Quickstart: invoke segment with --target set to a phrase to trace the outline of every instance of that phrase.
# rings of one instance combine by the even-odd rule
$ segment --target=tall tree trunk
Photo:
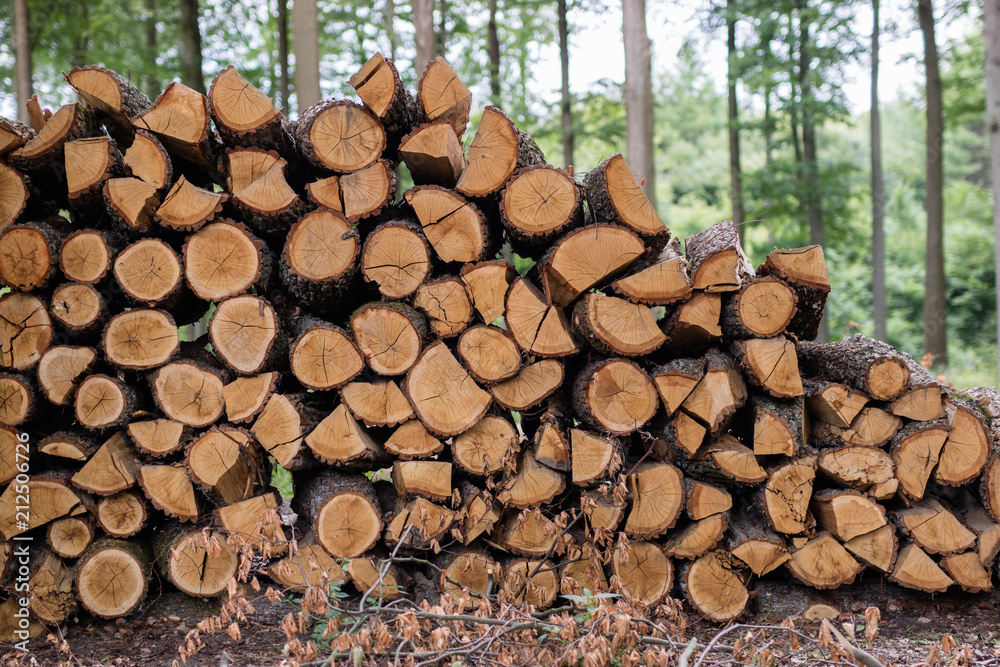
[[[295,58],[294,81],[297,100],[297,109],[299,114],[310,106],[320,101],[322,97],[320,85],[319,58],[319,33],[317,0],[294,0],[292,7],[293,33],[293,50]]]
[[[89,35],[86,33],[90,26],[88,6],[88,2],[83,2],[77,5],[81,15],[79,16],[81,31],[74,39],[73,55],[71,61],[74,67],[84,67],[87,63],[87,54],[89,46]]]
[[[414,69],[418,77],[422,74],[428,63],[435,58],[435,41],[433,15],[434,0],[412,0],[413,21],[415,30],[416,52],[416,58],[414,64]]]
[[[199,0],[179,0],[181,41],[180,42],[180,50],[182,70],[182,83],[200,92],[205,93],[202,56],[201,38],[199,24]]]
[[[290,92],[289,67],[288,13],[288,0],[277,0],[278,59],[279,71],[279,91],[281,108],[286,115],[290,112],[289,96]]]
[[[18,117],[23,123],[30,124],[30,118],[27,111],[27,103],[34,93],[33,88],[33,72],[30,15],[26,0],[14,0],[14,35],[15,57],[15,73],[17,97]]]
[[[573,126],[572,108],[569,81],[569,31],[567,11],[567,0],[558,0],[558,21],[561,74],[561,127],[564,161],[565,166],[573,165],[574,159],[574,146],[575,140]]]
[[[805,172],[805,197],[811,244],[825,245],[825,230],[820,189],[814,117],[814,104],[810,76],[812,59],[810,37],[810,19],[807,12],[800,12],[799,37],[799,87],[802,111],[802,150]],[[817,339],[822,342],[829,340],[828,318],[823,317]]]
[[[947,365],[947,309],[945,289],[943,238],[944,215],[943,204],[943,126],[942,89],[935,35],[935,24],[931,0],[918,0],[918,18],[924,41],[924,60],[926,75],[927,116],[926,127],[926,212],[927,218],[925,294],[924,303],[924,353],[934,355],[934,366]]]
[[[150,99],[155,99],[161,91],[160,82],[156,74],[157,43],[158,39],[157,26],[156,0],[145,0],[146,15],[144,20],[145,38],[145,56],[146,70],[143,76],[143,86]]]
[[[732,220],[742,240],[743,237],[743,226],[745,217],[742,190],[742,181],[740,157],[740,142],[737,93],[738,69],[736,43],[736,9],[734,0],[727,0],[726,10],[728,66],[728,130],[729,134]]]
[[[439,23],[437,38],[437,55],[446,57],[447,47],[447,26],[446,24],[448,12],[448,0],[440,0]]]
[[[645,180],[642,189],[655,208],[655,173],[653,149],[653,108],[652,101],[650,44],[646,28],[645,11],[645,0],[623,0],[623,28],[625,51],[625,96],[627,123],[627,158],[633,171]]]
[[[989,131],[993,198],[993,218],[995,238],[995,258],[997,282],[1000,282],[1000,0],[985,0],[984,5],[985,22],[984,31],[986,58],[985,68],[987,111],[987,126]],[[997,337],[1000,344],[1000,287],[996,290],[997,308]],[[998,356],[996,382],[1000,382],[1000,356]],[[998,355],[1000,355],[1000,345],[998,345]]]
[[[880,118],[878,91],[879,61],[879,0],[873,0],[873,26],[871,52],[871,100],[870,123],[872,205],[873,224],[872,231],[873,307],[874,331],[875,338],[885,341],[887,337],[887,313],[884,257],[885,253],[884,228],[884,188],[881,159]]]
[[[488,51],[490,82],[490,95],[491,103],[495,106],[500,106],[501,102],[500,69],[500,50],[497,21],[498,0],[489,0],[488,40]]]
[[[386,32],[389,44],[389,56],[391,60],[395,61],[396,56],[397,40],[394,23],[395,15],[395,4],[394,0],[386,0],[385,9],[385,18]]]

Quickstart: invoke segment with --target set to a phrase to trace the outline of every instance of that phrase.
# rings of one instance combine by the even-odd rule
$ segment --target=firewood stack
[[[74,68],[66,78],[83,99],[49,114],[33,104],[34,129],[4,120],[0,129],[0,279],[10,290],[0,297],[0,529],[5,590],[12,591],[11,554],[17,537],[31,536],[32,613],[39,622],[64,622],[77,608],[110,619],[139,609],[154,574],[192,596],[216,596],[258,574],[294,590],[346,574],[359,591],[390,598],[414,593],[417,566],[379,566],[390,551],[419,555],[442,569],[421,571],[471,608],[487,593],[545,608],[566,592],[612,590],[650,605],[682,592],[698,614],[723,623],[746,611],[751,581],[785,572],[820,590],[851,584],[866,567],[903,586],[929,591],[991,589],[1000,542],[1000,459],[992,449],[1000,405],[995,389],[954,393],[893,347],[859,335],[838,343],[813,344],[831,285],[820,246],[772,251],[754,271],[730,222],[720,222],[681,242],[669,233],[620,154],[581,178],[547,163],[536,143],[497,108],[487,106],[470,141],[470,93],[442,58],[430,63],[413,98],[390,61],[376,54],[350,81],[361,101],[326,99],[290,122],[231,66],[217,76],[207,97],[173,82],[153,104],[119,75],[97,67]],[[281,525],[281,498],[270,485],[272,465],[292,471],[297,525]],[[31,462],[21,466],[19,432],[29,438]],[[398,194],[400,162],[415,185]],[[534,264],[520,273],[510,261],[514,253]],[[186,326],[208,321],[200,338]]]

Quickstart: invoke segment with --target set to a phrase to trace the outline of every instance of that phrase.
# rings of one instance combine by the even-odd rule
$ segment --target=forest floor
[[[744,626],[778,626],[790,616],[804,640],[799,651],[776,651],[775,665],[853,664],[834,660],[816,644],[808,646],[809,640],[822,635],[820,622],[801,618],[802,610],[819,601],[833,606],[843,612],[834,624],[849,637],[854,629],[854,645],[865,647],[865,608],[877,606],[881,616],[878,635],[867,651],[884,666],[1000,665],[1000,592],[970,594],[958,592],[932,596],[915,593],[873,577],[842,591],[819,592],[782,580],[770,579],[760,584],[750,607],[754,610],[740,621],[745,625],[718,638],[716,643],[729,645],[760,630]],[[55,640],[41,637],[33,641],[31,654],[14,653],[10,645],[0,644],[3,667],[64,664],[80,667],[111,666],[124,667],[169,666],[180,659],[179,649],[200,620],[218,612],[217,602],[190,598],[170,589],[155,598],[137,615],[126,620],[108,621],[84,616],[63,626],[65,646],[61,652]],[[275,605],[262,596],[252,601],[254,612],[241,626],[241,639],[237,642],[224,631],[199,635],[203,646],[183,664],[228,667],[270,667],[283,661],[282,648],[286,641],[281,619],[299,608],[287,600]],[[682,644],[693,638],[707,645],[722,627],[693,618],[690,608],[685,605],[686,625],[674,638]],[[761,664],[760,650],[751,650],[741,657],[722,653],[707,654],[702,665]],[[470,655],[465,661],[437,661],[444,665],[502,664],[493,659],[481,662]],[[360,663],[344,659],[341,664],[392,665],[394,660],[365,659]],[[781,631],[767,630],[771,648],[789,645],[774,639]],[[669,655],[668,664],[675,665],[683,650],[680,646]],[[630,664],[618,659],[586,664]],[[511,664],[537,664],[521,659]],[[310,637],[299,635],[303,643]]]

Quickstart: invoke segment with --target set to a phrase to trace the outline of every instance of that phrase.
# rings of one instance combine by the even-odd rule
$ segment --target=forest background
[[[13,0],[0,4],[0,116],[20,116],[31,93],[52,109],[76,97],[61,76],[75,65],[99,64],[121,73],[153,98],[174,78],[203,91],[228,63],[282,106],[290,117],[324,96],[353,96],[346,79],[376,50],[393,59],[411,90],[428,59],[443,55],[475,94],[473,110],[496,104],[536,139],[553,165],[572,164],[578,177],[615,152],[623,151],[673,233],[682,238],[725,218],[742,224],[745,248],[755,265],[773,248],[823,243],[834,288],[828,303],[827,334],[832,341],[860,331],[927,359],[957,387],[998,383],[996,263],[994,251],[994,189],[1000,174],[992,177],[990,133],[994,134],[994,172],[1000,171],[1000,130],[987,117],[987,98],[1000,116],[1000,1],[908,0],[885,2],[798,0],[628,0],[606,3],[595,0],[372,0],[265,0]],[[995,65],[985,68],[989,48]]]

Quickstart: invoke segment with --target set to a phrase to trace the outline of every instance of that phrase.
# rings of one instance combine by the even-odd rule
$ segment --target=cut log
[[[949,428],[944,419],[930,422],[914,422],[902,428],[892,441],[890,452],[896,468],[896,476],[899,481],[899,491],[914,500],[922,499],[931,474],[938,463],[941,452],[949,433]]]
[[[22,638],[34,639],[46,633],[46,627],[30,614],[22,627],[16,615],[22,608],[17,597],[8,597],[0,603],[0,640],[13,644],[22,640]]]
[[[565,491],[566,485],[564,474],[556,471],[538,462],[530,449],[522,453],[518,461],[516,472],[504,486],[504,492],[500,494],[506,505],[522,509],[529,507],[539,507],[551,503],[554,498]]]
[[[98,501],[95,516],[97,522],[100,526],[109,536],[117,538],[128,538],[136,534],[145,526],[147,518],[146,504],[141,494],[134,491],[129,490],[112,495],[103,497]]]
[[[672,360],[658,367],[652,372],[651,376],[659,394],[667,416],[673,415],[684,402],[705,375],[705,363],[701,360],[681,358]]]
[[[228,375],[205,359],[189,358],[172,362],[158,369],[149,376],[154,399],[159,407],[168,418],[183,425],[199,429],[208,426],[220,418],[225,407],[223,389]],[[174,427],[164,434],[169,442],[173,442],[172,436],[178,429]],[[158,441],[157,435],[151,435],[152,442]]]
[[[401,424],[384,443],[385,450],[391,454],[405,461],[414,459],[429,458],[443,450],[444,443],[430,434],[422,423],[416,419],[412,419]]]
[[[208,94],[209,110],[216,128],[224,141],[230,145],[266,147],[287,154],[295,149],[291,139],[283,125],[284,118],[271,99],[242,77],[236,68],[230,65],[213,79]]]
[[[305,438],[306,444],[318,459],[329,465],[335,465],[341,469],[354,468],[365,470],[378,468],[386,459],[385,451],[367,432],[365,428],[358,424],[345,405],[341,404],[322,420]]]
[[[310,531],[305,538],[298,540],[297,553],[290,554],[275,564],[271,564],[264,573],[288,591],[303,593],[311,586],[325,588],[334,583],[342,583],[345,578],[345,573],[341,566],[341,561],[331,558],[319,545],[314,543],[315,536]],[[374,597],[381,597],[377,589],[373,594]],[[378,577],[377,571],[374,578],[371,582],[373,585]],[[361,590],[362,594],[368,590],[367,585]],[[386,580],[390,579],[391,575],[387,573]],[[394,599],[385,595],[386,600]],[[366,560],[363,558],[350,561]]]
[[[112,124],[112,131],[128,137],[134,132],[130,119],[148,110],[151,105],[150,99],[136,87],[114,72],[101,67],[88,66],[73,68],[65,78],[81,98],[91,106],[101,111]]]
[[[583,183],[587,190],[588,201],[593,208],[598,221],[619,224],[629,228],[642,236],[646,241],[654,246],[665,244],[669,236],[669,231],[653,206],[643,192],[624,157],[619,153],[604,161],[588,173]]]
[[[953,398],[946,402],[945,408],[950,429],[939,459],[939,463],[935,471],[935,479],[938,483],[957,487],[978,477],[984,468],[993,444],[993,439],[974,403]]]
[[[452,463],[443,461],[414,460],[416,461],[393,461],[391,477],[398,495],[402,497],[419,496],[441,501],[448,500],[452,494]]]
[[[543,359],[537,362],[522,367],[517,376],[490,386],[489,390],[496,403],[509,410],[524,411],[538,404],[553,393],[563,384],[564,368],[562,363],[555,359]]]
[[[185,233],[194,232],[214,220],[229,197],[225,192],[214,192],[197,187],[182,175],[171,188],[156,211],[155,219],[161,226],[174,231]]]
[[[128,177],[110,179],[104,186],[103,193],[110,217],[126,232],[142,234],[150,233],[154,225],[154,216],[161,203],[160,195],[155,186],[138,178]]]
[[[633,265],[630,274],[612,283],[611,289],[622,296],[636,303],[643,303],[649,305],[666,305],[689,298],[693,294],[687,268],[687,261],[680,251],[679,242],[676,238],[667,244],[653,263],[640,261]]]
[[[829,489],[815,493],[810,505],[819,529],[828,532],[841,542],[847,542],[857,537],[874,531],[887,524],[885,509],[870,497],[857,491]]]
[[[489,234],[486,219],[477,206],[456,193],[438,186],[429,185],[410,188],[404,194],[405,201],[411,206],[421,225],[424,233],[440,260],[447,263],[454,262],[469,263],[488,259],[492,240]]]
[[[813,435],[817,437],[833,436],[845,443],[873,447],[881,447],[892,439],[902,426],[902,420],[886,411],[873,407],[866,407],[859,412],[848,429],[841,429],[828,425],[823,422],[816,422],[813,427]]]
[[[110,234],[96,229],[81,229],[67,236],[59,250],[59,268],[68,281],[93,284],[103,279],[112,266],[112,258],[119,252],[118,239]]]
[[[892,458],[884,450],[865,446],[841,446],[833,448],[826,448],[821,451],[818,458],[818,470],[825,476],[839,485],[863,491],[875,491],[895,478],[895,468]]]
[[[777,532],[792,535],[801,534],[811,527],[814,518],[808,513],[816,472],[816,458],[808,455],[776,467],[768,472],[768,479],[764,486],[760,504],[772,528]]]
[[[120,618],[132,612],[144,598],[150,576],[151,557],[148,545],[140,541],[130,541],[107,538],[94,541],[77,566],[74,585],[77,597],[83,607],[92,614],[105,619]]]
[[[152,134],[143,130],[136,130],[134,140],[124,154],[124,163],[131,171],[132,176],[151,186],[155,190],[160,190],[170,185],[173,179],[173,166],[169,155],[161,142]]]
[[[192,480],[210,500],[221,505],[228,505],[253,497],[268,481],[269,475],[265,470],[257,444],[245,430],[224,425],[214,427],[196,438],[188,445],[185,461]]]
[[[736,342],[733,346],[734,352],[741,365],[747,372],[747,376],[751,383],[762,388],[769,394],[778,398],[794,398],[805,394],[799,369],[795,343],[785,338],[772,338],[770,339],[750,339]]]
[[[568,408],[557,400],[549,401],[533,438],[534,455],[539,462],[553,469],[565,472],[570,470],[570,446],[566,434],[565,426]]]
[[[26,176],[0,162],[0,191],[3,195],[0,199],[0,229],[6,228],[19,220],[28,206],[30,192]]]
[[[502,470],[509,457],[516,453],[515,447],[518,437],[514,426],[504,418],[493,415],[487,415],[474,423],[471,427],[454,438],[451,449],[455,462],[466,471],[474,475],[490,475]],[[433,432],[433,428],[427,427]]]
[[[1000,524],[994,522],[985,508],[969,494],[965,494],[963,505],[965,511],[964,520],[965,525],[977,535],[977,552],[984,567],[990,567],[995,562],[1000,551]]]
[[[361,307],[352,314],[350,323],[353,336],[369,367],[379,375],[392,376],[400,375],[410,370],[421,355],[423,342],[428,332],[426,319],[409,306],[400,302],[372,302]]]
[[[230,194],[235,195],[243,191],[265,175],[273,166],[281,164],[282,158],[274,151],[252,146],[241,148],[227,148],[225,152],[226,176],[226,189]]]
[[[184,424],[168,419],[155,419],[144,421],[134,421],[129,424],[127,432],[133,443],[140,452],[153,457],[164,457],[180,450],[187,438],[187,430]]]
[[[28,126],[16,120],[6,119],[0,120],[0,157],[4,156],[22,146],[34,136],[34,130]]]
[[[278,318],[270,302],[262,298],[248,295],[229,298],[219,303],[209,322],[209,337],[214,351],[225,364],[239,375],[247,376],[282,367],[287,363],[287,340]]]
[[[991,573],[980,561],[979,556],[973,551],[946,556],[941,559],[940,565],[953,581],[965,591],[971,593],[977,593],[992,590],[993,586]]]
[[[555,523],[536,508],[523,510],[519,512],[509,511],[498,525],[493,537],[494,541],[503,548],[516,554],[529,557],[544,558],[557,551],[557,543],[560,538],[560,532]]]
[[[170,465],[144,465],[139,468],[138,482],[145,495],[155,507],[167,515],[183,522],[196,521],[201,513],[200,504],[186,468],[180,463]]]
[[[144,238],[130,245],[117,256],[114,263],[114,275],[123,292],[134,302],[151,307],[170,307],[175,304],[182,287],[183,270],[179,258],[170,246],[158,239]]]
[[[754,272],[740,245],[738,233],[731,221],[723,221],[704,229],[693,236],[685,239],[685,248],[691,272],[691,284],[694,289],[709,292],[726,292],[739,290],[744,280],[753,276]]]
[[[389,564],[385,565],[373,558],[363,557],[349,560],[347,573],[356,589],[363,595],[367,593],[385,601],[392,601],[401,598],[404,578],[403,573],[397,566]]]
[[[415,185],[432,184],[453,189],[465,167],[465,158],[461,141],[453,125],[446,121],[441,120],[417,126],[399,141],[399,157],[406,165],[411,174]]]
[[[569,439],[572,465],[571,469],[573,485],[588,486],[606,478],[613,478],[623,463],[622,444],[616,438],[575,428],[569,431]]]
[[[530,251],[549,244],[560,236],[583,223],[582,188],[568,172],[548,165],[538,164],[518,171],[504,188],[499,206],[502,221],[515,247],[523,247]]]
[[[641,239],[633,232],[624,227],[606,224],[593,224],[570,232],[561,237],[546,253],[539,268],[547,294],[555,306],[566,307],[585,291],[615,277],[625,270],[644,253],[645,248]]]
[[[50,549],[57,555],[65,559],[75,559],[81,556],[93,541],[95,533],[93,526],[86,517],[65,517],[51,522],[47,528],[46,539]],[[4,568],[0,567],[0,573]]]
[[[863,568],[832,535],[825,532],[820,532],[803,546],[791,552],[791,558],[786,564],[793,576],[806,585],[819,589],[832,589],[851,584],[857,575]]]
[[[463,543],[469,544],[482,535],[489,535],[502,515],[502,506],[492,495],[477,488],[467,481],[463,481],[460,485],[460,491],[462,498],[462,504],[458,514],[462,517],[461,531],[463,535]]]
[[[89,430],[107,430],[125,427],[130,420],[137,406],[137,397],[134,389],[122,380],[101,374],[89,375],[81,382],[74,399],[74,408],[77,421],[81,426]]]
[[[979,491],[981,497],[986,508],[995,521],[1000,521],[1000,453],[994,452],[988,461],[980,480]]]
[[[18,149],[8,154],[7,159],[11,167],[27,173],[40,172],[50,166],[60,164],[64,158],[64,148],[66,143],[75,139],[84,138],[92,135],[96,124],[96,112],[78,101],[61,107],[45,122],[44,127],[38,129],[37,134]]]
[[[605,593],[610,592],[609,585],[604,570],[600,553],[591,542],[584,542],[581,546],[570,545],[563,560],[560,585],[561,592],[565,594],[581,594],[586,595],[588,590],[592,593]]]
[[[208,224],[187,237],[183,248],[184,262],[184,279],[191,290],[199,299],[216,302],[248,292],[262,293],[268,286],[273,269],[273,254],[262,241],[252,234],[242,225],[224,220]]]
[[[68,516],[79,516],[85,514],[87,510],[80,498],[64,480],[55,476],[30,476],[26,484],[9,484],[0,497],[0,534],[5,541],[54,520]],[[24,521],[24,505],[23,498],[26,485],[28,498],[28,519]]]
[[[460,276],[465,285],[475,307],[485,323],[489,324],[494,322],[505,314],[505,299],[511,283],[517,275],[512,266],[505,260],[493,260],[479,263],[467,264],[461,269]]]
[[[388,299],[400,299],[411,295],[427,278],[431,270],[431,260],[430,247],[419,226],[407,220],[394,220],[377,226],[365,240],[360,259],[360,268],[365,280],[377,284],[381,294]]]
[[[385,58],[381,53],[377,53],[366,61],[359,71],[352,75],[348,82],[355,90],[367,109],[375,115],[389,134],[397,137],[417,124],[422,111],[402,83],[398,72],[392,61]]]
[[[53,339],[52,323],[44,303],[33,295],[17,292],[11,292],[0,297],[0,367],[20,371],[26,370],[35,366]]]
[[[371,165],[354,173],[342,175],[335,175],[307,184],[305,188],[311,201],[321,207],[342,213],[349,222],[353,223],[365,218],[379,215],[395,198],[397,183],[396,175],[391,163],[381,158]]]
[[[303,386],[313,390],[327,390],[337,388],[352,380],[364,370],[364,360],[355,343],[345,331],[339,327],[309,316],[302,316],[293,322],[293,333],[297,334],[290,347],[289,357],[291,371]],[[263,386],[263,380],[256,384],[258,392]],[[227,411],[229,405],[227,396]]]
[[[432,433],[446,437],[456,435],[468,430],[483,416],[492,402],[491,395],[479,388],[444,343],[439,341],[427,346],[416,363],[407,373],[403,390],[412,405],[417,416]]]
[[[544,294],[525,278],[516,277],[510,287],[505,298],[504,321],[507,329],[524,352],[532,355],[546,357],[556,357],[573,355],[580,351],[580,344],[572,334],[569,321],[564,310],[548,304]]]
[[[603,354],[634,357],[648,355],[666,342],[666,337],[659,328],[649,308],[640,304],[633,304],[621,299],[605,296],[598,293],[590,293],[576,303],[573,313],[573,327],[599,352]]]
[[[635,362],[614,358],[589,364],[576,378],[573,389],[574,406],[576,413],[582,421],[600,427],[613,434],[626,435],[640,429],[654,416],[659,405],[658,395],[654,384],[647,374]]]
[[[849,428],[854,419],[865,406],[869,399],[868,395],[842,384],[812,380],[804,380],[803,385],[809,410],[815,417],[822,421],[841,428]]]
[[[34,416],[37,406],[38,398],[34,380],[24,375],[4,373],[0,373],[0,424],[11,427],[18,427]]]
[[[955,582],[923,551],[913,543],[904,546],[900,551],[895,565],[892,572],[889,576],[890,580],[904,587],[924,591],[929,593],[943,592]]]
[[[451,598],[453,602],[458,604],[460,609],[469,610],[478,608],[482,599],[494,595],[501,585],[502,570],[493,558],[484,551],[474,550],[464,550],[459,553],[442,558],[439,564],[441,568],[441,588],[443,593]]]
[[[100,292],[94,286],[80,283],[64,283],[54,289],[50,306],[50,314],[58,322],[68,335],[81,342],[93,339],[100,331],[108,315],[108,305]]]
[[[684,463],[685,469],[695,475],[724,482],[751,485],[755,485],[768,479],[768,474],[758,463],[753,451],[744,445],[731,434],[726,433],[711,439],[702,446],[689,461]]]
[[[475,135],[469,147],[468,163],[456,186],[456,190],[466,197],[481,198],[499,193],[518,169],[545,162],[544,156],[533,139],[527,134],[518,130],[512,121],[498,108],[487,105],[484,109]]]
[[[704,292],[694,292],[691,298],[679,304],[663,321],[662,329],[669,340],[662,350],[672,355],[681,356],[690,356],[704,351],[712,344],[721,338],[722,334],[720,325],[721,309],[721,294]]]
[[[748,566],[755,576],[763,576],[772,571],[790,559],[784,539],[769,529],[758,509],[752,506],[745,506],[731,518],[726,545],[731,554]]]
[[[63,233],[45,222],[33,222],[20,225],[11,225],[0,231],[0,282],[16,291],[38,291],[47,286],[57,272],[59,250],[63,241]],[[50,219],[53,223],[63,223],[63,218],[54,217]]]
[[[490,325],[477,325],[463,331],[457,342],[457,354],[474,379],[482,384],[493,384],[517,375],[522,367],[522,358],[521,353],[514,339],[501,328]]]
[[[468,124],[471,107],[472,94],[443,57],[439,57],[429,63],[419,79],[417,99],[427,118],[432,121],[440,119],[447,121],[453,125],[458,135],[462,136]]]
[[[611,532],[617,530],[626,513],[626,500],[616,498],[614,494],[606,494],[599,489],[581,492],[581,505],[586,522],[587,534],[598,534],[594,531],[604,531]]]
[[[432,333],[441,338],[450,338],[458,335],[468,327],[474,316],[473,305],[462,281],[455,276],[446,276],[423,282],[414,293],[413,305],[427,316]]]
[[[894,525],[887,524],[869,533],[857,536],[844,543],[845,548],[864,563],[884,573],[891,572],[897,557],[898,547],[898,542]]]
[[[103,217],[103,202],[102,193],[104,184],[111,178],[122,176],[124,172],[122,157],[111,137],[101,136],[66,142],[64,158],[69,204],[74,213],[84,218]]]
[[[288,183],[286,179],[287,162],[283,159],[278,159],[273,165],[244,188],[233,191],[231,203],[239,217],[261,233],[280,232],[286,230],[306,212],[307,207]]]
[[[528,604],[539,610],[551,608],[560,592],[560,579],[557,567],[550,561],[542,560],[516,559],[507,563],[504,572],[501,588],[513,605]]]
[[[739,339],[754,338],[767,338],[779,335],[787,328],[795,315],[797,298],[791,286],[776,277],[766,276],[749,280],[732,296],[724,299],[723,310],[720,322],[724,333],[727,337]]]
[[[733,359],[718,350],[712,349],[703,358],[702,362],[705,368],[705,375],[682,403],[680,409],[707,427],[710,433],[718,433],[725,429],[735,412],[746,403],[747,395],[746,385]]]
[[[754,408],[753,449],[755,455],[780,455],[794,456],[800,448],[804,446],[808,438],[806,427],[806,418],[803,399],[779,400],[766,395],[755,394],[750,397],[750,403]]]
[[[961,523],[956,516],[935,499],[927,498],[906,508],[893,512],[893,518],[904,534],[908,535],[914,544],[928,553],[947,555],[963,552],[975,545],[976,536]]]
[[[807,247],[792,249],[776,249],[769,254],[764,262],[757,270],[758,275],[775,276],[782,279],[794,289],[797,299],[797,308],[795,316],[786,329],[801,341],[811,341],[816,339],[824,312],[826,300],[831,288],[822,246],[812,245]]]
[[[179,82],[169,84],[149,110],[133,118],[132,123],[135,128],[145,130],[155,134],[169,151],[210,172],[216,170],[216,156],[219,150],[218,140],[212,132],[207,97]]]
[[[729,511],[733,506],[733,499],[729,492],[717,486],[691,479],[684,479],[684,507],[689,518],[696,521],[718,513]]]
[[[423,498],[417,498],[398,508],[394,517],[386,528],[384,539],[387,545],[394,548],[398,544],[417,550],[437,550],[436,545],[445,537],[455,520],[456,515],[454,511]]]
[[[308,307],[320,313],[325,313],[334,309],[353,276],[360,250],[360,241],[357,233],[342,215],[330,211],[318,210],[304,216],[289,231],[281,259],[281,280],[292,295]]]
[[[20,471],[18,463],[25,461],[25,451],[26,445],[19,439],[17,430],[8,428],[0,428],[0,484],[6,485],[14,479]],[[85,455],[79,452],[70,452],[78,460],[85,460]],[[21,461],[18,461],[18,454],[19,450],[21,454]],[[39,443],[39,450],[44,452]],[[0,568],[0,576],[4,573]]]
[[[385,379],[376,381],[353,381],[340,388],[341,399],[355,417],[361,420],[368,426],[394,426],[415,418],[414,409],[394,380]]]
[[[267,402],[276,389],[279,373],[273,371],[254,376],[242,377],[237,378],[223,387],[223,397],[226,410],[227,420],[233,423],[243,423],[252,421],[264,408]],[[293,374],[296,366],[293,345],[292,364]]]
[[[71,431],[61,431],[39,440],[38,451],[48,455],[73,461],[85,462],[98,450],[98,443],[92,438],[82,433]],[[16,448],[10,444],[11,441],[18,442],[16,430],[11,429],[0,429],[0,438],[4,443],[4,447],[9,449],[12,462],[16,460]]]
[[[160,528],[153,540],[153,552],[157,566],[166,579],[185,594],[196,597],[214,597],[224,592],[231,579],[235,577],[238,565],[238,557],[227,543],[224,534],[209,528],[186,530],[181,524],[173,523]]]
[[[705,555],[719,544],[727,530],[728,521],[726,513],[720,513],[696,521],[686,522],[664,542],[663,548],[666,554],[672,558],[692,560]]]
[[[138,464],[134,450],[123,432],[117,432],[110,437],[71,479],[73,486],[88,492],[103,496],[112,495],[132,487],[138,479]]]
[[[307,449],[304,445],[304,438],[312,429],[319,417],[315,412],[303,405],[301,395],[275,393],[270,398],[252,426],[251,433],[258,442],[280,465],[290,470],[305,467],[311,462]]]
[[[282,528],[281,520],[277,512],[278,506],[274,493],[267,493],[240,502],[217,508],[214,513],[220,527],[228,535],[227,540],[231,545],[240,545],[240,550],[248,546],[261,554],[264,559],[289,552],[289,545]]]
[[[942,387],[936,383],[928,385],[914,386],[912,370],[910,388],[891,404],[890,409],[897,416],[918,421],[924,421],[938,419],[945,417],[944,404],[942,400]]]
[[[339,100],[331,98],[320,102],[306,109],[300,114],[295,131],[300,151],[303,157],[320,170],[348,173],[354,172],[373,164],[380,156],[386,145],[386,134],[377,118],[365,108],[349,100]]]
[[[906,360],[895,350],[886,344],[859,334],[854,335],[837,343],[801,343],[798,347],[798,354],[803,374],[843,383],[865,392],[877,400],[890,401],[899,397],[909,386],[910,370]]]
[[[650,608],[654,607],[666,597],[673,586],[674,572],[673,564],[658,544],[645,541],[632,541],[623,548],[615,548],[612,563],[612,571],[623,596]]]
[[[639,464],[634,473],[628,475],[627,484],[632,500],[632,507],[625,524],[624,531],[627,535],[639,539],[653,539],[664,533],[675,525],[683,509],[684,497],[683,477],[680,470],[667,463],[647,463]]]

